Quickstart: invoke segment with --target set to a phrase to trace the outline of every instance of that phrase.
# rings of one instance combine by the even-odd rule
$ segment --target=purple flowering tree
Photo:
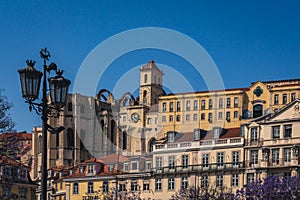
[[[183,189],[178,192],[171,197],[170,200],[196,200],[200,199],[207,200],[227,200],[234,199],[234,195],[229,188],[223,187],[218,187],[214,185],[210,185],[207,187],[197,187],[199,188],[192,187],[185,189]]]
[[[258,180],[246,186],[242,189],[237,191],[235,198],[237,200],[255,200],[262,199],[266,200],[281,199],[286,199],[291,200],[296,199],[300,199],[300,178],[294,177],[286,177],[270,176],[262,180]]]

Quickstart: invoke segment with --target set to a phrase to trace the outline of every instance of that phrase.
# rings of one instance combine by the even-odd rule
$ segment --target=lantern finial
[[[31,67],[34,67],[35,63],[37,62],[33,60],[26,60],[26,64]]]

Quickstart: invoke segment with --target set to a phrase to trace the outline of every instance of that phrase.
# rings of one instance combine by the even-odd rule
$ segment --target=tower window
[[[148,77],[146,73],[144,76],[144,83],[147,83],[148,79],[147,81]]]
[[[143,93],[143,103],[146,104],[147,102],[147,93],[146,89]]]

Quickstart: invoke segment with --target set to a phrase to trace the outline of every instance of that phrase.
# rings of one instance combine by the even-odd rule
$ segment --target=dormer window
[[[108,164],[108,169],[109,171],[113,171],[114,167],[113,163],[112,165],[111,163],[109,166]]]
[[[124,171],[129,171],[129,167],[128,163],[124,163]]]
[[[167,141],[170,142],[174,142],[175,134],[175,132],[168,132],[167,135]]]
[[[217,127],[214,127],[213,130],[213,139],[216,139],[220,137],[221,128]]]
[[[27,178],[26,173],[27,175],[26,170],[21,170],[20,173],[20,178],[25,179]],[[50,174],[51,176],[51,172],[50,170]]]
[[[200,129],[194,129],[194,140],[200,140]]]
[[[94,165],[89,164],[88,167],[88,173],[93,173],[94,171]]]
[[[80,174],[84,173],[84,167],[82,165],[80,168]]]
[[[240,128],[240,137],[244,137],[245,133],[245,131],[246,125],[241,125]]]
[[[134,161],[132,162],[131,163],[131,170],[138,170],[138,162]]]

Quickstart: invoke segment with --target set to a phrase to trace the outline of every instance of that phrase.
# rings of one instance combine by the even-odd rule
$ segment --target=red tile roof
[[[104,163],[113,163],[120,162],[124,162],[128,160],[128,158],[122,155],[118,154],[113,154],[106,156],[99,159]]]
[[[0,134],[0,141],[2,141],[4,139],[10,138],[14,137],[14,139],[21,140],[31,140],[32,138],[32,134],[30,133],[28,133],[24,131],[25,132],[18,132],[8,133],[4,133]]]
[[[103,162],[99,159],[95,158],[92,158],[88,160],[83,162],[82,164],[87,163],[101,163]]]
[[[22,167],[31,168],[21,163],[16,161],[16,160],[11,159],[11,158],[5,155],[1,155],[0,158],[0,165],[10,165],[18,167],[22,166],[20,167]]]
[[[60,166],[56,166],[49,169],[48,168],[48,172],[50,170],[59,172],[68,171],[69,171],[75,168],[74,166],[66,165],[62,165]]]

